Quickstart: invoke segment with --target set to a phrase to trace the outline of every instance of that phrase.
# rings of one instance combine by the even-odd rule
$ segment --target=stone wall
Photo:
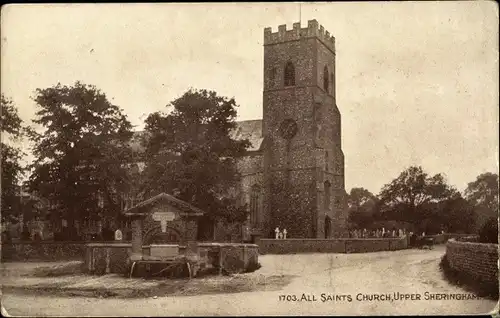
[[[206,257],[208,262],[211,267],[215,267],[230,273],[251,271],[255,270],[258,264],[259,247],[255,244],[218,243],[199,243],[198,247],[201,257]]]
[[[408,248],[408,242],[406,238],[390,238],[346,239],[288,239],[284,240],[268,239],[260,239],[258,243],[260,254],[287,254],[310,253],[360,253],[384,251],[399,250]]]
[[[446,248],[446,257],[451,268],[460,272],[470,275],[470,276],[482,281],[492,283],[498,282],[498,244],[489,244],[472,242],[458,241],[454,239],[450,239],[447,243]]]
[[[15,261],[49,261],[72,260],[78,260],[83,259],[85,248],[85,244],[89,242],[26,242],[6,243],[2,244],[2,262]]]
[[[132,253],[132,243],[124,243],[108,242],[106,243],[89,243],[85,245],[84,272],[91,274],[96,274],[101,275],[107,273],[111,273],[126,274],[129,268],[129,257]],[[144,245],[142,249],[144,255],[150,255],[150,245]],[[185,252],[186,246],[179,246],[179,251],[181,254]]]
[[[217,268],[229,272],[243,272],[255,269],[258,263],[258,246],[254,244],[214,243],[197,243],[197,247],[200,263],[204,264],[203,268]],[[89,274],[102,275],[106,273],[110,273],[127,274],[131,265],[129,258],[132,252],[130,243],[91,243],[86,245],[84,264],[84,271]],[[179,251],[181,255],[186,255],[186,246],[180,246]],[[143,246],[143,255],[149,255],[149,246]]]

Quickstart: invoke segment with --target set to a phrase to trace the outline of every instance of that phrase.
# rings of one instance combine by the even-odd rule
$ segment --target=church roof
[[[203,211],[195,207],[187,202],[181,200],[171,195],[165,193],[161,193],[157,195],[140,203],[129,209],[123,212],[127,216],[140,216],[149,213],[151,208],[157,203],[164,202],[182,211],[188,215],[196,216],[200,216],[204,214]]]
[[[263,141],[262,130],[262,119],[256,120],[236,121],[236,128],[230,132],[231,139],[240,140],[247,139],[250,141],[251,145],[247,150],[251,152],[260,150]],[[130,144],[130,146],[134,152],[142,152],[145,150],[141,142],[145,135],[145,131],[134,131]]]
[[[246,150],[251,151],[256,151],[260,150],[263,141],[262,130],[262,120],[252,120],[242,121],[236,122],[236,128],[232,131],[230,135],[233,139],[237,140],[248,139],[252,145]]]

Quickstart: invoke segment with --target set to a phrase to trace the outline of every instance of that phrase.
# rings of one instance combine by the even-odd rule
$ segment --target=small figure
[[[287,231],[285,228],[283,231],[283,239],[284,239],[288,238],[286,237],[287,235]]]
[[[278,227],[276,227],[275,232],[275,239],[279,239],[279,235],[280,231]]]

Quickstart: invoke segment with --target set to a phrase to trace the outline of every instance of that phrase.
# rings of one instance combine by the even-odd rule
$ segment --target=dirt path
[[[2,304],[10,315],[51,315],[66,316],[70,315],[87,316],[93,315],[134,316],[171,316],[243,315],[360,315],[481,314],[490,313],[497,303],[486,299],[464,300],[425,300],[427,293],[458,293],[463,294],[467,292],[444,281],[439,270],[439,261],[444,252],[444,247],[440,246],[433,250],[412,250],[363,254],[266,255],[261,257],[262,268],[256,272],[248,275],[298,275],[294,280],[280,291],[254,292],[178,297],[168,297],[129,299],[103,299],[76,297],[70,298],[14,294],[3,294]],[[394,293],[421,295],[419,300],[394,300]],[[392,300],[362,300],[363,294],[367,298],[374,294],[381,295],[391,295]],[[280,301],[280,295],[301,298],[304,293],[310,301]],[[328,295],[339,296],[339,301],[324,301]],[[352,301],[348,301],[349,295]]]

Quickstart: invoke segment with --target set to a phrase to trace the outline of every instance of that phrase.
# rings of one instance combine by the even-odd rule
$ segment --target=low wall
[[[255,268],[258,263],[258,246],[254,244],[213,243],[212,243],[197,243],[199,262],[206,268],[216,268],[230,272],[240,272],[249,271]],[[132,252],[132,248],[131,243],[90,243],[86,245],[84,264],[85,273],[101,275],[107,273],[113,273],[126,274],[131,264],[129,258]],[[143,246],[143,255],[149,255],[149,246]],[[180,254],[186,254],[186,246],[180,246],[179,250]]]
[[[482,281],[492,283],[498,282],[498,244],[490,244],[471,242],[459,241],[451,238],[447,243],[446,248],[446,257],[451,268],[457,271],[464,273]]]
[[[205,254],[208,263],[212,266],[231,273],[252,271],[256,269],[258,265],[259,246],[255,244],[220,243],[199,243],[198,246],[199,254],[202,259]]]
[[[258,242],[260,254],[285,254],[308,253],[360,253],[384,251],[399,250],[408,248],[408,241],[406,237],[400,238],[381,238],[335,239],[262,239]]]
[[[466,234],[446,233],[442,233],[444,234],[428,235],[427,235],[422,238],[431,238],[434,240],[434,244],[445,244],[449,239],[453,239],[460,240],[464,239],[468,241],[472,240],[477,237],[477,235],[471,234]]]
[[[29,262],[32,261],[48,261],[71,260],[83,260],[84,251],[86,242],[49,242],[45,241],[39,242],[27,242],[3,243],[1,251],[2,262],[17,261]]]

